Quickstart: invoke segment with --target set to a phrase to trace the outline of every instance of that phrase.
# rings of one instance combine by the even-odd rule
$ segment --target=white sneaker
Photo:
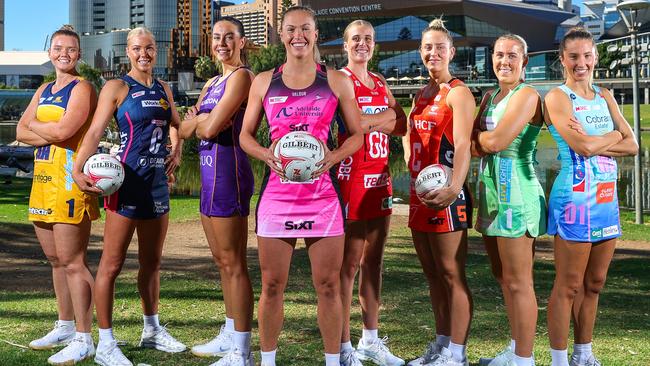
[[[340,366],[363,366],[358,357],[356,351],[353,349],[346,351],[342,351],[340,354]]]
[[[63,349],[48,358],[48,363],[52,365],[73,365],[95,355],[95,349],[92,340],[88,342],[82,337],[76,337]]]
[[[434,361],[439,357],[442,347],[438,344],[434,342],[430,342],[425,351],[423,355],[409,362],[406,366],[417,366],[424,365],[430,363]]]
[[[209,366],[255,366],[254,358],[252,352],[249,352],[248,357],[245,357],[239,349],[234,348],[231,352],[229,352],[222,358],[218,361]]]
[[[134,366],[125,356],[117,345],[117,341],[114,340],[109,342],[103,343],[99,343],[96,352],[94,362],[102,366]]]
[[[386,345],[388,337],[385,337],[381,339],[378,338],[369,344],[366,344],[363,338],[359,340],[356,351],[358,359],[362,361],[371,361],[380,366],[400,366],[405,364],[404,360],[392,354]]]
[[[513,351],[509,344],[506,348],[501,351],[492,359],[488,358],[481,358],[479,361],[479,366],[504,366],[509,365],[514,358],[514,349]]]
[[[48,333],[44,337],[34,340],[29,343],[29,347],[32,349],[37,350],[51,349],[55,347],[68,345],[75,337],[76,331],[74,326],[70,327],[71,326],[62,325],[58,320],[54,324],[54,328]]]
[[[599,360],[597,360],[593,354],[585,361],[583,362],[579,362],[581,361],[576,355],[572,354],[569,364],[569,366],[601,366],[601,364]]]
[[[186,346],[182,343],[178,341],[168,333],[165,327],[161,327],[157,330],[151,331],[144,329],[140,340],[139,347],[146,348],[152,348],[169,353],[178,353],[186,350]]]
[[[229,353],[233,346],[232,341],[232,332],[225,330],[225,326],[222,324],[219,334],[213,339],[207,343],[195,346],[191,348],[191,353],[197,356],[202,357],[213,357],[218,356],[222,357]]]
[[[469,366],[469,362],[468,362],[467,358],[460,362],[454,360],[452,353],[448,348],[442,346],[439,356],[432,362],[422,365],[431,366]]]

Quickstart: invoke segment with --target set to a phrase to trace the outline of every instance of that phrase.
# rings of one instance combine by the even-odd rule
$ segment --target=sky
[[[48,34],[50,34],[69,22],[69,0],[5,0],[5,50],[39,51],[44,49],[45,42]],[[583,0],[574,0],[573,4],[581,4]],[[240,3],[244,0],[234,0],[235,3]],[[35,12],[38,16],[30,15]]]

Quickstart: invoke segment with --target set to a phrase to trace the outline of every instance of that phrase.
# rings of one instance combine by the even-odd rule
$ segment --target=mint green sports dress
[[[546,233],[546,206],[544,192],[537,178],[533,164],[536,151],[536,140],[540,132],[541,126],[527,124],[524,128],[508,147],[499,153],[486,155],[481,160],[479,170],[479,198],[478,219],[476,223],[476,230],[487,236],[498,236],[512,238],[520,237],[528,233],[532,238]],[[509,100],[516,91],[531,86],[521,83],[497,104],[492,103],[494,98],[499,92],[498,88],[491,96],[481,117],[481,126],[483,130],[494,130],[504,115]]]

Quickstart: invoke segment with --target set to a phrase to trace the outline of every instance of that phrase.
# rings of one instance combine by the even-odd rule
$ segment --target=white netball
[[[108,154],[100,153],[92,156],[87,160],[82,171],[92,179],[97,187],[103,191],[102,196],[107,196],[116,192],[120,187],[124,181],[125,173],[123,166],[118,159]]]
[[[316,164],[322,161],[325,155],[325,149],[321,141],[314,136],[306,132],[295,131],[287,134],[280,138],[276,145],[274,153],[281,161],[281,167],[288,179],[295,182],[305,182],[311,180],[312,173],[319,168]]]
[[[442,164],[433,164],[426,167],[420,171],[415,181],[414,188],[418,197],[422,197],[428,193],[437,189],[448,186],[452,175],[452,169]]]

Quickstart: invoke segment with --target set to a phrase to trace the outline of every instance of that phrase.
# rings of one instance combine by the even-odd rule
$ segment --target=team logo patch
[[[46,98],[42,97],[40,98],[39,99],[39,104],[43,103],[44,102]]]
[[[142,100],[141,103],[142,107],[146,108],[153,107],[162,107],[160,101],[154,100]]]
[[[596,202],[599,204],[613,202],[615,195],[616,190],[615,189],[615,182],[607,182],[603,183],[598,183],[597,186]]]
[[[161,127],[166,126],[167,122],[166,120],[151,119],[151,124],[156,125],[154,126]]]
[[[56,103],[62,103],[62,97],[60,96],[58,96],[51,102]]]
[[[578,97],[573,93],[571,93],[570,96],[571,99],[574,100]]]
[[[167,110],[169,108],[169,104],[168,103],[165,99],[161,98],[159,102],[161,107],[165,110]]]
[[[369,188],[373,188],[387,186],[390,184],[389,175],[386,173],[379,174],[364,174],[364,188],[368,189]]]
[[[133,98],[137,98],[142,96],[145,95],[145,91],[143,90],[144,91],[139,91],[131,94],[132,99]]]
[[[585,161],[584,157],[583,157],[572,150],[570,150],[573,163],[573,192],[585,192],[585,186],[586,182],[585,175],[586,177],[585,165]]]
[[[620,231],[618,225],[611,225],[613,226],[606,227],[602,229],[602,231],[603,237],[607,237],[615,235],[618,235]]]
[[[587,105],[580,105],[575,107],[575,112],[582,112],[591,111],[591,106]]]
[[[48,209],[30,207],[29,210],[29,214],[33,215],[46,216],[51,215],[53,212],[54,211],[50,208],[46,208]]]
[[[301,220],[297,221],[285,221],[284,226],[286,231],[287,230],[312,230],[314,222],[316,221],[310,220]]]
[[[276,97],[271,97],[267,100],[269,100],[269,104],[274,104],[285,103],[288,98],[288,96],[274,96]]]
[[[307,95],[307,92],[305,91],[295,91],[297,92],[292,92],[292,96],[297,97],[303,97]]]
[[[358,98],[358,103],[371,103],[372,101],[372,97],[365,96],[361,96],[359,97]]]

